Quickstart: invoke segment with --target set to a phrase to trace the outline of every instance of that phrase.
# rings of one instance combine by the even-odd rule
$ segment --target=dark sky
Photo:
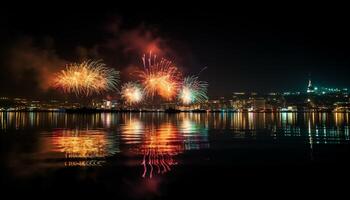
[[[147,42],[156,44],[169,57],[180,65],[185,74],[197,74],[203,67],[207,67],[200,75],[201,79],[209,81],[209,96],[227,96],[236,91],[252,91],[263,92],[305,89],[310,74],[315,84],[336,87],[350,87],[349,77],[350,49],[349,13],[341,9],[342,6],[317,8],[313,7],[303,9],[299,6],[291,7],[285,5],[280,8],[255,8],[226,5],[188,6],[184,4],[177,6],[166,5],[162,8],[158,5],[142,6],[138,7],[129,5],[91,5],[87,7],[77,7],[57,6],[53,5],[43,7],[26,8],[10,7],[2,8],[1,17],[1,55],[0,95],[33,95],[32,91],[40,89],[40,67],[74,61],[83,57],[102,57],[110,66],[116,66],[128,80],[128,67],[140,64],[140,57]],[[134,40],[141,41],[140,49],[134,44]],[[22,56],[13,55],[19,50],[23,50]],[[49,66],[50,70],[61,66]],[[47,59],[41,64],[40,58]],[[137,37],[131,37],[136,32]],[[133,46],[130,50],[127,45]],[[31,67],[18,66],[27,65]]]

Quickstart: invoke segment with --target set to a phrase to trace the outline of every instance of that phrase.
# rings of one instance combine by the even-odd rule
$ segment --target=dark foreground
[[[12,198],[25,195],[42,199],[59,198],[87,198],[142,199],[170,199],[205,198],[221,199],[256,196],[283,199],[289,197],[299,198],[331,195],[332,198],[348,192],[350,151],[349,144],[349,116],[345,114],[338,115],[326,114],[322,115],[274,114],[224,114],[220,115],[194,114],[162,115],[146,114],[142,115],[136,114],[61,115],[44,113],[26,114],[13,116],[1,116],[1,160],[0,169],[2,194],[9,194]]]

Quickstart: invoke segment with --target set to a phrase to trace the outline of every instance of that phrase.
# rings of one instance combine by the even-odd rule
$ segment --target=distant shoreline
[[[316,111],[318,110],[312,111],[237,111],[227,110],[223,111],[217,110],[190,110],[186,111],[180,110],[106,110],[96,109],[80,110],[76,110],[72,109],[74,110],[9,110],[11,111],[5,110],[0,110],[0,112],[5,113],[21,113],[19,112],[26,113],[57,113],[78,114],[85,114],[106,113],[163,113],[167,114],[188,113],[350,113],[349,111]]]

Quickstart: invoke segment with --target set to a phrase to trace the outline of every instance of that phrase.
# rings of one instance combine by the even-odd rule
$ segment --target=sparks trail
[[[143,98],[143,90],[140,84],[131,82],[127,82],[129,83],[126,83],[122,86],[121,93],[122,98],[130,104],[135,104],[140,102]]]
[[[119,82],[119,71],[109,68],[100,60],[94,61],[90,60],[79,63],[72,63],[67,65],[65,70],[63,70],[56,74],[56,77],[54,81],[54,87],[58,88],[62,90],[66,93],[75,93],[77,96],[82,95],[89,96],[93,94],[100,94],[104,92],[116,89]]]
[[[180,72],[175,64],[168,60],[163,58],[159,59],[154,55],[150,52],[149,56],[143,55],[142,59],[143,63],[143,70],[139,74],[143,84],[146,95],[153,98],[156,94],[167,100],[171,100],[175,97],[181,86],[182,76],[181,72]]]
[[[198,80],[198,76],[189,76],[184,79],[179,95],[179,98],[184,104],[199,103],[206,101],[208,98],[206,94],[208,85],[207,82],[202,81]]]
[[[198,76],[204,71],[208,68],[207,67],[203,67],[198,73],[197,76]]]

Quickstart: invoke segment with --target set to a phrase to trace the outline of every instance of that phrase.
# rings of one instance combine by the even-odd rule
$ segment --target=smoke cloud
[[[26,37],[18,40],[9,47],[5,60],[2,67],[5,67],[9,77],[1,77],[6,80],[7,92],[8,94],[9,89],[13,89],[14,94],[18,94],[29,95],[27,94],[35,95],[39,93],[46,92],[50,88],[52,77],[56,71],[66,63],[66,61],[57,55],[54,49],[54,41],[50,38],[45,38],[42,40],[40,45],[35,42],[33,38]],[[16,92],[17,89],[20,92]]]
[[[6,51],[6,57],[2,60],[1,69],[2,73],[0,76],[2,84],[6,83],[7,87],[0,87],[0,94],[4,94],[26,96],[30,96],[52,92],[52,81],[55,74],[64,68],[67,63],[72,62],[78,62],[88,59],[101,59],[109,66],[121,71],[122,81],[134,80],[135,76],[134,71],[143,66],[141,58],[143,54],[151,52],[159,57],[166,57],[172,60],[176,55],[168,40],[164,39],[156,28],[143,24],[133,27],[125,27],[119,18],[114,18],[103,27],[103,36],[100,40],[95,42],[91,41],[89,46],[80,41],[76,41],[76,44],[69,44],[72,48],[64,48],[68,45],[60,45],[60,41],[50,37],[41,38],[27,37],[23,37],[10,44]],[[60,48],[56,48],[57,43]]]

